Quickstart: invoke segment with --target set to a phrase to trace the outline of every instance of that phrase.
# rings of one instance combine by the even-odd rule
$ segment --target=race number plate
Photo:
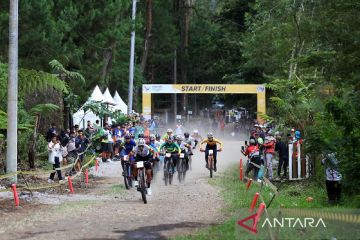
[[[142,161],[140,161],[135,164],[137,164],[137,168],[143,168],[144,166],[144,162]]]
[[[181,153],[180,156],[180,158],[184,158],[184,153]]]
[[[209,155],[213,155],[213,150],[209,150]]]
[[[129,156],[127,155],[126,155],[123,157],[124,161],[128,161],[129,160]]]
[[[165,156],[169,158],[170,156],[171,158],[171,153],[166,153],[166,155]]]

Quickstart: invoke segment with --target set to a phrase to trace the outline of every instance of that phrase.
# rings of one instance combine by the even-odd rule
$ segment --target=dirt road
[[[31,206],[18,209],[2,210],[0,206],[0,233],[1,239],[129,239],[161,239],[190,232],[202,227],[219,222],[224,217],[220,211],[223,206],[219,189],[209,184],[209,174],[205,167],[204,155],[196,151],[193,159],[192,170],[188,174],[184,183],[179,184],[176,178],[172,186],[165,186],[162,180],[162,174],[158,175],[152,187],[153,193],[148,199],[148,204],[143,204],[139,193],[133,189],[128,191],[124,189],[120,171],[121,167],[119,162],[104,163],[100,166],[101,180],[97,179],[97,184],[80,193],[60,195],[54,194],[38,194]],[[223,152],[219,154],[220,162],[218,166],[219,171],[214,176],[219,177],[227,167],[238,162],[240,154],[240,141],[227,141]]]

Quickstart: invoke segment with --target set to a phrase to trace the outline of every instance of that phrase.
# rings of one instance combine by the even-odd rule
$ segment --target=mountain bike
[[[144,161],[138,161],[140,162],[136,162],[136,166],[138,173],[139,184],[137,188],[137,192],[138,191],[141,193],[142,199],[145,205],[147,202],[146,193],[147,195],[146,185],[145,176],[146,176],[145,172]]]
[[[185,157],[185,154],[183,153],[181,153],[179,157],[179,158],[177,166],[178,175],[178,179],[180,183],[185,180],[185,177],[187,169]]]
[[[169,183],[170,185],[172,184],[173,176],[174,163],[173,162],[172,155],[171,153],[167,153],[165,154],[164,167],[164,177],[165,185],[167,186]]]
[[[122,157],[122,164],[123,170],[122,175],[124,179],[124,182],[126,189],[130,189],[131,186],[132,188],[132,168],[131,164],[129,160],[129,155],[126,155]]]
[[[213,150],[209,149],[208,152],[207,167],[209,169],[210,173],[210,178],[214,177],[213,176],[214,166],[214,161]],[[205,150],[200,150],[203,152],[205,152]]]
[[[210,178],[212,178],[213,177],[214,163],[213,150],[209,150],[208,161],[208,168],[210,172]]]

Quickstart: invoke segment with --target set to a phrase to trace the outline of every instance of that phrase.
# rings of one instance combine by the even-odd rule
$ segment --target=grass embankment
[[[193,234],[186,236],[176,237],[175,240],[185,240],[192,239],[196,240],[219,239],[237,239],[236,228],[236,223],[239,219],[240,213],[247,212],[248,215],[242,216],[240,217],[244,218],[250,215],[248,210],[255,193],[260,192],[261,198],[259,198],[257,207],[262,200],[268,205],[274,193],[269,187],[264,186],[263,188],[258,184],[253,184],[247,192],[246,189],[246,184],[239,180],[239,175],[238,168],[235,166],[219,178],[211,179],[210,183],[220,187],[222,195],[226,205],[223,211],[229,218],[224,222],[199,231]],[[325,186],[326,185],[316,181],[303,181],[299,182],[288,182],[282,183],[278,182],[274,184],[279,188],[280,195],[276,196],[270,206],[270,209],[278,209],[280,206],[284,208],[298,208],[302,209],[309,208],[329,208]],[[349,199],[345,198],[343,203],[339,206],[332,206],[335,208],[341,209],[345,207],[350,208],[358,208],[359,203],[354,199]],[[307,199],[308,197],[312,197],[313,201],[308,203]]]

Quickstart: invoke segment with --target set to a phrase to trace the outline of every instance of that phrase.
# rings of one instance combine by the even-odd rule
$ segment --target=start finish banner
[[[143,116],[148,119],[151,118],[152,113],[151,109],[152,103],[152,94],[257,94],[257,119],[262,123],[261,115],[266,113],[266,106],[265,85],[247,84],[144,84],[142,89],[143,111]]]
[[[160,94],[173,94],[177,93],[179,94],[183,93],[190,94],[202,93],[207,94],[217,94],[226,93],[230,94],[232,93],[237,94],[244,93],[242,94],[251,93],[258,93],[265,92],[265,85],[247,84],[230,85],[224,84],[143,84],[143,93]]]

